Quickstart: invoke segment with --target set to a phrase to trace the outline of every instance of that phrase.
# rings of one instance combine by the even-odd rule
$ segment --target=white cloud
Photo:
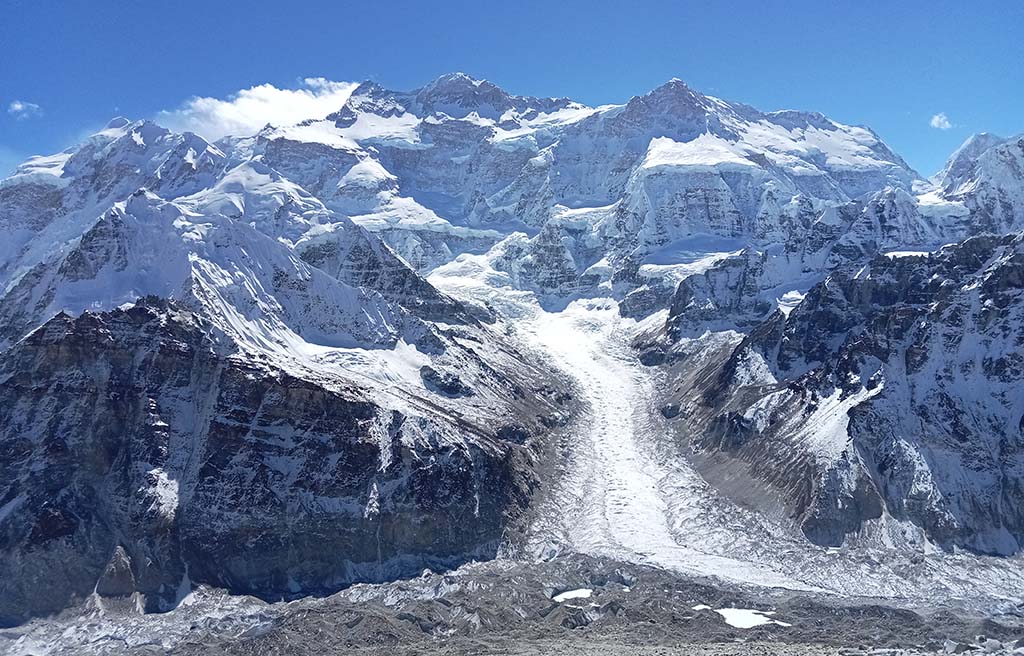
[[[930,121],[930,126],[937,129],[943,130],[947,130],[954,127],[944,112],[940,112],[932,117]]]
[[[8,106],[7,113],[19,120],[35,116],[41,115],[42,111],[41,107],[37,104],[20,100],[13,100]]]
[[[177,131],[190,130],[212,141],[227,135],[250,135],[268,124],[281,125],[293,124],[308,119],[320,119],[341,108],[357,85],[349,82],[336,82],[320,78],[305,78],[298,89],[281,89],[267,83],[241,90],[225,99],[209,97],[193,97],[177,109],[161,111],[156,120],[167,128]]]

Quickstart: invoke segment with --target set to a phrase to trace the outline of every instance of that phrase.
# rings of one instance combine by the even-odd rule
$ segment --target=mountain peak
[[[974,134],[967,138],[953,154],[950,159],[954,159],[962,155],[970,155],[977,156],[989,148],[1005,141],[1003,137],[987,132],[980,132]]]
[[[624,115],[642,122],[685,119],[688,123],[709,114],[714,108],[711,100],[699,92],[692,89],[684,82],[678,78],[673,78],[641,96],[635,96],[627,103]]]
[[[487,81],[483,80],[478,80],[467,74],[459,71],[448,73],[442,75],[426,86],[439,86],[472,85],[477,86]]]
[[[428,112],[441,112],[455,118],[462,118],[474,112],[483,117],[497,118],[514,104],[512,95],[487,80],[477,80],[463,73],[456,72],[443,75],[415,92],[416,100],[422,108]]]
[[[371,80],[364,80],[355,88],[350,96],[351,97],[375,94],[386,90],[378,83]]]
[[[475,96],[496,97],[506,97],[510,95],[492,83],[485,80],[479,80],[461,72],[455,72],[442,75],[421,88],[417,95],[421,97],[432,97],[473,100]]]
[[[981,132],[972,135],[966,139],[956,151],[951,155],[942,171],[938,173],[934,179],[940,186],[949,191],[963,182],[969,174],[978,158],[986,151],[1006,141],[1004,138],[987,132]]]
[[[152,136],[171,133],[166,128],[148,119],[134,120],[134,121],[122,116],[118,116],[110,120],[103,129],[91,136],[94,137],[100,136],[108,138],[112,136],[119,137],[132,131],[139,132],[147,136]]]
[[[697,106],[707,105],[707,97],[689,86],[681,79],[674,77],[663,84],[655,88],[640,98],[649,103],[658,104],[666,103],[676,104],[680,102]]]
[[[646,94],[646,96],[670,96],[683,94],[684,95],[703,95],[693,89],[685,82],[679,78],[673,77],[662,84],[656,87]]]

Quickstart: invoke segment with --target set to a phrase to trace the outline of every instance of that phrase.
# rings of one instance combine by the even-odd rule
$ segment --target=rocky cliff
[[[668,320],[676,345],[667,358],[680,383],[670,398],[682,439],[707,457],[709,477],[747,475],[773,489],[810,539],[822,544],[837,545],[847,539],[919,544],[922,535],[941,545],[997,554],[1016,553],[1024,536],[1020,479],[1024,462],[1024,402],[1019,394],[1024,312],[1024,234],[973,238],[930,255],[879,256],[858,270],[832,272],[788,312],[777,310],[762,322],[746,325],[746,334],[710,359],[679,333],[679,327],[700,324],[707,309],[693,302],[693,291],[682,290]],[[742,277],[723,278],[742,298]],[[919,535],[907,531],[904,521],[920,529]]]

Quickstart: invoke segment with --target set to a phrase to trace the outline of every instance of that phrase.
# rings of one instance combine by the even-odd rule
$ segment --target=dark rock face
[[[765,258],[761,253],[748,249],[741,256],[728,259],[701,275],[689,277],[681,282],[671,300],[667,328],[672,339],[697,336],[710,329],[722,329],[747,328],[766,317],[773,309],[761,296],[760,282],[764,272]]]
[[[448,396],[454,397],[461,396],[469,396],[474,393],[472,389],[463,383],[461,379],[456,375],[448,372],[443,373],[438,371],[429,365],[424,365],[420,370],[420,374],[424,382],[430,387]]]
[[[674,403],[670,403],[663,406],[660,410],[661,414],[666,418],[670,419],[679,416],[680,412],[680,408],[678,404]]]
[[[779,312],[752,328],[738,344],[681,376],[677,401],[688,419],[679,428],[698,449],[721,462],[720,453],[741,464],[757,480],[781,493],[807,536],[820,544],[836,544],[868,529],[868,521],[887,517],[910,521],[937,543],[1000,555],[1016,552],[1024,540],[1024,488],[1020,483],[1024,465],[1021,394],[1024,344],[1024,235],[974,238],[927,257],[879,257],[857,272],[836,271],[812,289],[788,316]],[[671,365],[681,372],[696,365],[685,357]]]
[[[165,301],[148,300],[127,309],[76,318],[58,316],[5,353],[0,370],[0,509],[0,617],[6,623],[58,610],[94,591],[114,597],[140,592],[147,610],[160,610],[173,605],[194,581],[269,598],[330,591],[354,581],[383,579],[494,552],[504,525],[527,503],[534,480],[531,448],[497,434],[484,418],[455,423],[428,415],[413,417],[379,407],[370,394],[351,383],[307,380],[248,361],[213,340],[206,321]],[[542,430],[539,419],[528,418],[531,436]]]
[[[107,597],[121,597],[128,596],[135,592],[135,582],[130,560],[124,548],[118,545],[115,549],[110,561],[107,565],[96,585],[96,594]]]
[[[440,292],[401,261],[388,247],[365,231],[353,227],[342,240],[329,235],[306,242],[299,249],[300,257],[309,264],[348,284],[377,291],[387,299],[396,302],[413,314],[427,320],[463,323],[470,319],[460,303]]]

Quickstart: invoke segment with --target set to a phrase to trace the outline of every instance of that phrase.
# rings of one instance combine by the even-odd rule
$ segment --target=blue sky
[[[6,172],[24,156],[61,150],[120,114],[133,118],[160,116],[186,124],[195,111],[238,111],[232,104],[188,103],[192,97],[232,99],[242,90],[268,83],[252,102],[330,102],[333,87],[320,83],[299,96],[273,90],[302,88],[304,78],[319,77],[335,81],[375,80],[391,88],[414,88],[445,72],[461,70],[523,95],[568,96],[589,104],[623,102],[676,76],[705,92],[766,110],[790,108],[820,111],[841,122],[869,125],[925,176],[935,172],[957,145],[973,132],[988,131],[1007,136],[1024,132],[1024,3],[1019,1],[965,2],[788,1],[616,2],[565,0],[557,2],[291,2],[233,2],[73,0],[3,0],[0,27],[0,170]]]

